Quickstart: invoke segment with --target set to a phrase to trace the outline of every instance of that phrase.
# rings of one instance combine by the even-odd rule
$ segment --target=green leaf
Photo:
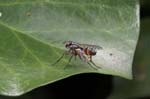
[[[139,5],[137,0],[72,0],[0,0],[0,46],[0,87],[0,93],[4,95],[20,95],[33,89],[64,78],[75,74],[91,72],[107,74],[115,75],[131,79],[132,75],[131,67],[134,53],[138,37],[139,25]],[[54,66],[53,63],[67,50],[64,45],[63,42],[69,40],[71,40],[75,42],[87,44],[92,44],[97,45],[103,47],[103,49],[97,52],[96,56],[93,56],[93,60],[97,66],[102,68],[96,70],[92,68],[86,63],[81,61],[78,57],[76,61],[73,59],[68,65],[68,62],[70,55],[67,55],[63,58]]]

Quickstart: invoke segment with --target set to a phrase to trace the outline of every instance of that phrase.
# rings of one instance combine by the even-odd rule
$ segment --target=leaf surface
[[[4,95],[20,95],[33,89],[72,75],[82,73],[86,73],[93,72],[107,74],[116,75],[130,79],[132,78],[132,62],[137,41],[138,37],[139,25],[139,5],[137,0],[117,0],[113,1],[107,0],[20,0],[0,0],[0,14],[1,12],[0,21],[0,73],[0,93]],[[62,42],[69,40],[83,44],[91,44],[100,46],[104,49],[98,50],[96,56],[93,56],[93,60],[97,66],[102,68],[96,70],[90,67],[87,63],[83,62],[78,58],[76,60],[72,59],[72,60],[68,65],[68,62],[70,55],[67,55],[63,58],[54,66],[53,63],[67,50]]]

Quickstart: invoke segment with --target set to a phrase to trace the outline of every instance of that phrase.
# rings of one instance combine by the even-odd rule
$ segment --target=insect
[[[68,62],[69,64],[74,55],[75,58],[75,60],[77,55],[83,62],[88,63],[91,67],[95,69],[100,68],[100,67],[95,64],[92,60],[92,56],[95,56],[97,52],[96,50],[98,49],[102,49],[102,47],[96,45],[82,44],[76,42],[70,41],[65,41],[64,43],[65,47],[69,50],[63,54],[54,64],[55,64],[61,60],[64,56],[64,55],[69,53],[70,55],[71,53],[71,57],[70,57]]]

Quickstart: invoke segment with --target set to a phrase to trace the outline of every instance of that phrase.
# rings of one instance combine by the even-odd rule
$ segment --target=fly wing
[[[96,45],[84,44],[80,44],[81,47],[85,48],[89,47],[89,48],[102,49],[104,49],[100,46]]]

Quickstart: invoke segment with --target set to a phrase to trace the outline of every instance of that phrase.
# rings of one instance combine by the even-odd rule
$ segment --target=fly
[[[96,45],[82,44],[76,42],[70,41],[65,41],[64,43],[65,47],[69,50],[63,54],[54,64],[54,65],[60,61],[64,56],[64,55],[69,53],[70,55],[71,53],[71,57],[69,59],[68,63],[70,63],[74,55],[75,58],[75,60],[77,55],[83,62],[88,63],[91,67],[95,69],[100,68],[100,67],[95,64],[92,60],[92,56],[95,56],[97,52],[96,50],[98,49],[102,49],[102,47]]]

